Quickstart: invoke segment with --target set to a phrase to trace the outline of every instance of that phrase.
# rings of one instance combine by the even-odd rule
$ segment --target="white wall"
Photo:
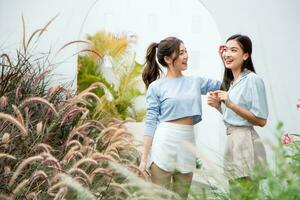
[[[24,16],[26,27],[26,35],[27,39],[34,31],[45,26],[55,15],[59,14],[39,40],[37,49],[34,45],[31,45],[31,49],[35,49],[34,52],[48,52],[51,48],[52,56],[51,58],[53,63],[63,62],[54,69],[55,77],[53,81],[54,84],[59,83],[73,82],[74,80],[73,86],[75,89],[76,81],[76,56],[71,56],[79,50],[76,44],[66,48],[54,58],[54,54],[65,44],[71,41],[78,39],[80,27],[84,18],[85,11],[88,9],[84,1],[78,1],[66,0],[62,1],[56,0],[50,1],[28,0],[23,1],[13,0],[0,0],[0,30],[1,34],[0,43],[0,51],[7,52],[14,54],[16,49],[20,46],[22,39],[22,15]]]

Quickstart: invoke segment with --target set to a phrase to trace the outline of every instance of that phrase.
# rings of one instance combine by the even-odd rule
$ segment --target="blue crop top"
[[[161,78],[151,83],[148,88],[146,97],[147,107],[147,112],[145,122],[145,130],[144,135],[153,136],[156,130],[158,123],[177,119],[185,117],[192,116],[193,118],[193,126],[202,120],[202,106],[201,95],[205,95],[209,91],[219,90],[221,85],[220,81],[205,78],[201,77],[189,76],[179,76],[181,77],[169,78],[167,77]]]

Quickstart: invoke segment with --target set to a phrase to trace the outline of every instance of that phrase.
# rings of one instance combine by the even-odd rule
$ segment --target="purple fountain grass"
[[[12,116],[8,114],[2,113],[0,111],[0,119],[2,119],[6,121],[8,121],[15,125],[20,131],[20,132],[24,138],[25,137],[28,135],[27,129],[16,119]]]
[[[29,104],[36,103],[40,103],[45,105],[49,107],[52,112],[57,116],[58,116],[58,113],[52,104],[47,101],[47,100],[40,97],[30,97],[26,98],[26,99],[22,101],[20,106],[23,107],[25,107],[29,105]]]
[[[13,174],[13,175],[10,180],[9,182],[9,186],[12,186],[15,182],[15,181],[20,174],[23,169],[28,165],[31,163],[39,161],[39,162],[43,160],[44,158],[42,156],[38,155],[39,156],[33,156],[26,159],[21,162],[21,163]]]

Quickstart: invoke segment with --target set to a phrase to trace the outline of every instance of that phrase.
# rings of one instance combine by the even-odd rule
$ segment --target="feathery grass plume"
[[[87,88],[83,90],[78,94],[79,96],[84,93],[89,92],[90,92],[95,89],[100,88],[104,90],[105,92],[109,92],[109,91],[106,86],[107,85],[102,84],[104,83],[98,82],[94,82],[96,83],[93,83]]]
[[[93,200],[96,200],[95,196],[88,190],[85,188],[78,182],[69,176],[64,174],[61,174],[61,179],[62,183],[63,183],[70,188],[74,190],[77,192],[78,198]]]
[[[87,180],[84,178],[80,176],[76,176],[72,177],[72,178],[80,183],[82,183],[82,186],[88,189],[88,190],[91,189],[89,184]]]
[[[50,178],[50,182],[52,186],[51,187],[56,183],[59,183],[60,180],[60,176],[62,173],[63,172],[54,174],[53,175],[52,177],[48,177]]]
[[[29,184],[29,179],[24,179],[26,180],[23,180],[20,184],[19,183],[13,191],[11,197],[12,199],[16,199],[15,198],[21,190]]]
[[[27,194],[25,198],[27,200],[38,200],[37,197],[37,196],[36,192],[31,192]]]
[[[12,68],[14,67],[11,61],[9,56],[5,53],[4,53],[0,55],[0,58],[4,59],[5,58],[8,63],[8,65],[6,65],[7,67]]]
[[[56,194],[53,200],[61,200],[66,199],[64,198],[67,192],[68,192],[67,187],[61,187],[57,193]]]
[[[25,126],[24,119],[19,109],[14,105],[12,105],[14,111],[16,115],[18,121],[24,126]]]
[[[51,72],[51,70],[45,70],[36,77],[35,78],[33,81],[33,85],[35,85],[35,86],[39,84],[39,83],[45,79],[45,76]]]
[[[66,148],[70,147],[70,146],[74,147],[72,145],[74,144],[79,147],[77,148],[80,149],[82,148],[82,144],[77,140],[72,140],[66,143]]]
[[[110,157],[112,156],[101,154],[103,153],[95,152],[97,153],[93,153],[91,157],[92,157],[93,160],[100,161],[114,161],[114,158]]]
[[[69,118],[71,122],[79,113],[84,113],[82,112],[86,111],[86,109],[80,108],[73,108],[71,109],[64,114],[61,121],[60,126],[62,126],[67,120]]]
[[[51,19],[50,20],[43,28],[38,29],[32,33],[27,42],[27,45],[26,43],[25,26],[25,21],[22,15],[23,27],[23,31],[24,29],[23,36],[23,43],[24,49],[28,49],[30,43],[36,34],[38,34],[38,38],[40,38],[45,31],[46,31],[48,26],[50,26],[50,24],[60,15],[58,14],[56,15]]]
[[[104,129],[103,129],[99,135],[96,139],[96,144],[98,141],[98,140],[102,139],[101,138],[107,134],[113,132],[111,131],[115,131],[118,129],[114,127],[108,127]]]
[[[130,194],[130,189],[127,189],[125,185],[113,182],[111,184],[110,182],[110,187],[114,187],[121,190],[123,192],[124,192],[127,198],[127,199],[131,199],[133,198],[131,192]]]
[[[118,150],[115,148],[110,148],[110,145],[109,148],[106,149],[105,154],[110,156],[111,157],[116,161],[120,161],[120,156]]]
[[[102,89],[105,95],[106,99],[110,102],[114,99],[114,97],[112,93],[110,91],[106,85],[100,82],[96,82],[94,83],[93,83],[87,88],[79,93],[78,96],[81,97],[81,95],[85,94],[86,93],[92,93],[91,91],[96,89],[98,88]],[[102,101],[100,100],[99,102],[101,103]],[[99,98],[97,95],[96,96]]]
[[[84,130],[89,129],[89,130],[93,129],[99,131],[100,133],[103,129],[102,126],[100,126],[96,124],[93,123],[92,125],[92,121],[89,120],[88,124],[86,124],[86,127],[85,125]],[[84,125],[85,124],[78,124],[79,126],[80,127]],[[81,127],[80,129],[82,129]]]
[[[19,100],[19,95],[21,87],[21,85],[20,85],[16,87],[15,95],[15,99],[18,100]]]
[[[76,145],[77,146],[72,146],[69,150],[65,155],[62,160],[63,163],[65,164],[69,163],[70,159],[77,153],[80,148]]]
[[[43,124],[41,120],[36,126],[36,131],[37,135],[41,135],[43,131]]]
[[[72,56],[77,55],[81,53],[87,53],[85,52],[90,53],[93,55],[96,55],[96,58],[102,58],[101,54],[97,51],[92,49],[90,49],[86,48],[88,49],[83,49],[73,54]]]
[[[29,97],[27,98],[21,102],[21,107],[24,107],[28,105],[28,104],[35,103],[35,102],[43,104],[49,107],[52,112],[57,116],[58,116],[58,112],[56,110],[53,105],[46,100],[40,97]]]
[[[67,139],[67,143],[72,140],[73,140],[74,137],[77,136],[77,140],[79,140],[79,138],[83,139],[87,136],[84,134],[83,135],[83,131],[81,131],[79,132],[74,129],[73,129],[69,135]]]
[[[8,104],[8,98],[6,96],[2,96],[0,99],[0,109],[3,110]]]
[[[82,152],[78,151],[74,152],[76,153],[70,155],[70,156],[65,162],[63,161],[65,164],[68,164],[72,161],[70,160],[74,160],[74,162],[77,160],[81,159],[85,156],[84,155]]]
[[[2,117],[2,119],[10,122],[16,126],[21,132],[22,136],[25,137],[29,134],[28,133],[24,126],[17,120],[12,116],[11,115],[0,112],[0,120]]]
[[[88,156],[97,151],[92,147],[90,146],[82,146],[84,147],[80,150],[85,154],[88,155]]]
[[[102,168],[99,167],[97,168],[90,173],[90,178],[91,182],[92,182],[95,176],[99,174],[102,176],[105,175],[111,177],[112,177],[113,173],[113,170],[112,169]]]
[[[58,172],[62,171],[62,168],[58,160],[49,153],[45,152],[44,152],[40,154],[43,158],[42,163],[45,164],[45,163],[47,164],[51,164],[52,167]]]
[[[162,187],[149,182],[147,182],[142,179],[135,174],[130,171],[125,167],[119,164],[114,162],[110,162],[110,166],[125,176],[128,181],[128,183],[126,183],[126,187],[131,187],[138,188],[138,190],[134,190],[133,195],[132,193],[133,196],[138,195],[140,195],[140,197],[151,197],[154,199],[162,199],[160,200],[167,199],[180,199],[179,195]]]
[[[26,46],[26,31],[25,26],[26,28],[25,24],[25,20],[23,14],[22,17],[22,23],[23,37],[22,36],[23,46],[24,52],[25,54],[27,49]]]
[[[93,160],[95,159],[89,158],[83,158],[79,160],[70,168],[77,168],[81,165],[85,163],[95,165],[97,165],[97,161]]]
[[[55,184],[51,185],[52,186],[48,188],[47,193],[48,194],[53,197],[56,196],[55,190],[59,189],[65,186],[65,184],[58,179],[59,182]],[[55,175],[59,178],[60,178],[61,174],[59,174]]]
[[[85,147],[90,146],[90,144],[93,145],[94,144],[94,140],[88,137],[85,137],[82,143]]]
[[[144,174],[139,168],[138,166],[132,164],[128,164],[124,166],[128,168],[128,169],[133,171],[133,173],[140,172],[142,174]]]
[[[69,42],[61,47],[57,52],[56,55],[57,55],[64,49],[69,46],[73,44],[83,43],[90,44],[90,42],[89,41],[81,40],[76,40]]]
[[[5,166],[4,169],[4,173],[2,173],[6,176],[10,174],[11,172],[11,167],[9,166]]]
[[[93,123],[99,127],[103,130],[105,128],[106,128],[101,122],[93,119],[90,119],[89,122]]]
[[[127,149],[131,148],[135,148],[134,144],[130,141],[129,141],[125,138],[118,138],[117,140],[111,141],[111,143],[109,147],[107,148],[110,148],[115,149],[115,148],[119,150],[129,148]]]
[[[85,124],[75,127],[74,130],[80,132],[78,131],[84,130],[88,127],[90,127],[88,126],[92,124],[90,122],[86,122]]]
[[[48,89],[47,94],[47,98],[48,100],[51,99],[52,96],[63,91],[67,91],[64,87],[60,85],[55,85],[57,86],[53,86]]]
[[[74,174],[80,175],[83,179],[85,179],[88,184],[89,188],[93,187],[92,186],[91,180],[89,176],[90,175],[87,175],[85,171],[79,168],[71,168],[68,172],[69,175]]]
[[[101,101],[99,97],[95,94],[91,92],[81,92],[78,96],[78,98],[86,99],[90,98],[94,99],[99,103],[101,103]]]
[[[3,144],[8,144],[10,141],[10,134],[6,132],[6,133],[3,134],[1,141]]]
[[[4,153],[0,153],[0,158],[9,158],[15,160],[16,160],[16,157],[9,154]]]
[[[82,115],[79,120],[79,124],[78,122],[79,126],[82,122],[83,124],[83,121],[87,119],[87,118],[90,113],[91,112],[87,109]]]
[[[15,182],[16,179],[20,174],[25,167],[29,164],[34,162],[41,161],[44,159],[41,155],[37,155],[39,156],[33,156],[26,159],[21,162],[14,173],[9,182],[9,186],[11,187]]]
[[[102,131],[106,128],[103,124],[104,120],[97,118],[93,118],[93,109],[98,100],[104,101],[93,94],[94,89],[101,88],[105,94],[105,103],[110,103],[107,99],[114,100],[117,93],[110,84],[95,83],[77,96],[68,92],[63,86],[49,87],[48,78],[50,74],[48,69],[53,66],[49,61],[49,55],[45,54],[38,58],[28,50],[37,44],[34,40],[42,35],[51,22],[44,27],[36,30],[27,41],[25,30],[25,21],[23,21],[24,28],[23,33],[23,45],[24,51],[20,50],[17,54],[16,63],[11,63],[9,57],[4,55],[0,59],[0,68],[7,72],[0,86],[0,97],[7,96],[7,107],[2,111],[15,119],[14,123],[6,119],[0,119],[0,123],[4,122],[5,129],[0,125],[2,139],[4,144],[9,139],[6,133],[13,134],[17,128],[27,131],[28,136],[21,141],[16,139],[20,136],[17,135],[7,143],[8,147],[2,152],[16,157],[1,156],[1,167],[7,175],[4,180],[1,175],[0,181],[9,186],[4,195],[13,190],[17,191],[16,198],[30,198],[31,193],[33,198],[44,199],[72,199],[80,196],[70,192],[64,183],[58,179],[62,173],[69,173],[73,176],[72,183],[78,179],[91,188],[92,191],[100,195],[107,192],[110,196],[100,198],[120,199],[115,192],[115,188],[109,186],[110,182],[122,183],[126,179],[109,167],[106,161],[114,161],[116,157],[121,161],[127,159],[126,163],[133,163],[129,154],[133,152],[129,143],[130,135],[117,130],[124,124],[111,128],[109,132]],[[85,49],[80,52],[86,52],[96,55],[93,51]],[[74,40],[70,45],[79,42]],[[102,153],[110,152],[111,156]],[[97,149],[96,139],[100,148]],[[22,125],[17,127],[16,122]],[[107,120],[112,122],[112,117]],[[125,148],[127,143],[129,148]],[[17,157],[19,162],[15,161]],[[117,151],[121,150],[122,154]]]
[[[116,130],[116,131],[111,138],[111,141],[113,141],[117,139],[120,139],[121,136],[126,137],[126,136],[128,137],[132,137],[131,133],[130,133],[126,130],[122,128],[123,129],[120,129]]]
[[[50,152],[54,149],[49,145],[44,143],[40,143],[34,146],[34,150],[42,150],[42,152],[45,152],[50,154]]]
[[[65,101],[68,103],[68,106],[72,106],[80,104],[85,107],[90,106],[91,104],[91,103],[84,99],[80,99],[76,97],[71,98],[73,99],[69,99]]]
[[[30,181],[32,183],[38,180],[39,179],[45,180],[47,182],[48,188],[51,184],[49,178],[48,180],[48,175],[42,170],[38,170],[34,172],[33,176],[31,176]]]

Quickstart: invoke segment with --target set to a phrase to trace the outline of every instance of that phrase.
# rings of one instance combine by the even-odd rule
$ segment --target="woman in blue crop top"
[[[256,199],[255,195],[258,184],[251,180],[252,171],[254,166],[258,166],[262,172],[262,167],[265,165],[266,155],[264,147],[253,127],[254,126],[265,126],[268,115],[268,109],[264,82],[255,72],[251,57],[252,49],[252,43],[249,37],[237,34],[228,38],[226,44],[221,46],[219,52],[225,67],[223,83],[222,84],[222,90],[210,93],[208,97],[208,104],[214,107],[223,114],[223,118],[227,131],[227,138],[224,159],[224,168],[225,174],[229,180],[230,192],[231,199],[245,199],[244,193],[249,199],[249,195],[253,195],[251,199]]]
[[[151,43],[147,50],[145,67],[142,76],[147,89],[146,102],[147,100],[147,113],[145,123],[144,143],[143,152],[139,169],[144,172],[149,166],[152,182],[163,186],[169,188],[172,179],[172,189],[180,195],[183,199],[187,198],[188,193],[192,177],[192,172],[195,167],[196,157],[188,148],[189,143],[195,145],[193,125],[201,121],[202,117],[201,102],[201,95],[211,91],[220,90],[221,82],[200,77],[187,76],[183,76],[182,71],[187,69],[188,56],[187,51],[183,43],[180,39],[173,37],[169,37],[157,43]],[[167,68],[166,76],[161,78],[161,70],[159,64]]]

